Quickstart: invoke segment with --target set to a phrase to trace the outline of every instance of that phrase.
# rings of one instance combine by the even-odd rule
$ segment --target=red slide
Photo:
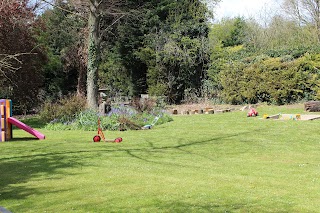
[[[35,130],[29,126],[18,120],[12,117],[9,117],[8,120],[8,122],[25,131],[36,137],[41,140],[41,139],[45,139],[45,135],[44,135],[41,133]]]

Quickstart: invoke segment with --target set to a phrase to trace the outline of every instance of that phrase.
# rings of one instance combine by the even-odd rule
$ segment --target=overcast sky
[[[222,0],[219,4],[215,9],[215,20],[219,20],[223,17],[230,17],[243,16],[248,18],[249,17],[254,17],[256,18],[261,11],[265,8],[273,8],[272,12],[276,11],[279,7],[282,1],[283,0]]]

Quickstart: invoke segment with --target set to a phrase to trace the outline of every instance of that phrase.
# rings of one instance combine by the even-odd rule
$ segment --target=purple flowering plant
[[[80,112],[75,115],[71,116],[70,119],[55,119],[47,125],[46,129],[57,130],[61,130],[78,129],[90,131],[95,131],[98,127],[98,118],[100,118],[101,129],[105,130],[117,131],[120,130],[137,130],[146,125],[153,124],[156,118],[156,122],[155,125],[157,125],[172,121],[173,120],[169,114],[162,108],[158,108],[156,107],[151,110],[142,112],[138,110],[132,106],[124,105],[113,105],[107,115],[100,115],[97,111],[87,109]]]

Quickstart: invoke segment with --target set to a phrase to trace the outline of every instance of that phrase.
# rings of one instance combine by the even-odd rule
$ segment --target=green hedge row
[[[220,67],[219,79],[222,87],[222,97],[226,102],[234,104],[249,103],[266,102],[276,104],[284,104],[296,102],[303,100],[314,100],[320,98],[320,54],[311,54],[307,53],[297,58],[287,55],[274,58],[267,55],[262,55],[252,58],[248,58],[241,60],[234,60],[224,63],[224,65]]]

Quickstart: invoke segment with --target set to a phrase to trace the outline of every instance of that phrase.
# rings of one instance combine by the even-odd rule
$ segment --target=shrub
[[[266,102],[276,104],[287,104],[301,101],[302,100],[315,100],[320,84],[320,74],[319,70],[320,66],[320,59],[319,55],[311,55],[307,54],[302,57],[295,59],[289,57],[279,58],[265,58],[262,60],[256,60],[251,63],[247,64],[239,62],[234,62],[225,66],[225,69],[220,72],[219,76],[223,90],[222,94],[226,102],[234,104],[249,103]]]
[[[132,100],[131,105],[133,107],[138,111],[141,112],[149,112],[157,106],[157,102],[155,98],[136,98]]]
[[[86,130],[88,131],[97,130],[98,113],[96,111],[92,110],[85,110],[79,113],[78,114],[74,120],[74,122],[73,122],[76,128],[77,129]]]
[[[79,113],[84,110],[86,105],[86,101],[84,97],[82,97],[75,95],[71,95],[61,99],[61,100],[55,103],[49,102],[44,103],[44,104],[40,112],[40,118],[48,122],[55,120],[57,120],[63,123],[64,122],[70,122],[75,119],[78,114]]]
[[[98,126],[98,118],[100,118],[100,122],[102,130],[109,130],[113,131],[118,130],[122,131],[127,130],[134,130],[141,129],[141,127],[148,124],[152,124],[156,116],[160,117],[156,124],[157,125],[165,123],[173,120],[170,115],[163,110],[156,108],[153,109],[148,112],[139,112],[134,107],[121,105],[119,106],[113,106],[110,112],[105,116],[100,116],[96,111],[90,110],[85,110],[77,114],[72,120],[68,121],[64,121],[56,119],[49,123],[46,127],[46,129],[55,130],[66,130],[79,129],[89,131],[93,131],[97,130]]]

